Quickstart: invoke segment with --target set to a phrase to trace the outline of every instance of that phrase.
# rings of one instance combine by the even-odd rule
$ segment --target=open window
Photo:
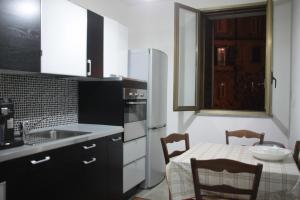
[[[179,111],[189,111],[198,110],[200,107],[200,97],[198,93],[201,80],[201,59],[199,51],[201,46],[199,35],[201,35],[201,32],[199,32],[201,24],[200,21],[200,12],[196,9],[179,4],[175,2],[175,50],[174,55],[176,59],[175,60],[174,81],[174,103],[174,110]]]
[[[244,115],[271,115],[270,102],[271,91],[272,57],[272,0],[267,1],[269,2],[237,7],[202,11],[181,4],[175,3],[175,32],[174,77],[174,111],[197,111],[215,114]]]

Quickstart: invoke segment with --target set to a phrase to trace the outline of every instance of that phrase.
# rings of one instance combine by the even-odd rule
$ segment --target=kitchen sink
[[[67,138],[79,136],[89,134],[90,132],[73,131],[61,130],[46,130],[48,131],[44,131],[31,133],[25,136],[25,144],[31,145],[44,143]]]

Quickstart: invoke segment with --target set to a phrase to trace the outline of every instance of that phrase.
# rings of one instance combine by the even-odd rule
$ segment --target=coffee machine
[[[11,99],[7,98],[0,98],[0,149],[13,147],[23,145],[23,140],[20,138],[15,137],[14,130],[14,105]]]

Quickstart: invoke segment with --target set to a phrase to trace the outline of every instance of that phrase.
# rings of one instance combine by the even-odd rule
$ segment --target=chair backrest
[[[250,195],[250,200],[255,200],[257,196],[258,189],[262,171],[262,164],[252,165],[232,160],[225,159],[203,160],[197,160],[192,157],[191,162],[192,173],[193,177],[196,200],[202,200],[201,190],[213,192],[232,194]],[[254,177],[251,189],[244,189],[236,188],[232,186],[223,184],[221,185],[205,185],[201,183],[199,178],[198,169],[206,169],[217,172],[221,172],[226,171],[230,173],[247,173],[254,174]]]
[[[294,151],[293,157],[297,165],[299,170],[300,170],[299,154],[300,148],[300,141],[296,141]]]
[[[236,137],[243,138],[241,137],[252,138],[257,138],[259,139],[259,143],[262,144],[263,144],[264,140],[264,135],[266,134],[262,133],[258,133],[251,131],[247,130],[243,130],[229,131],[226,130],[225,132],[226,136],[226,144],[229,144],[229,137]]]
[[[166,164],[168,164],[170,160],[170,158],[177,156],[183,153],[189,149],[190,148],[189,141],[189,135],[187,133],[183,134],[177,133],[173,133],[164,138],[161,138],[161,142],[163,150],[165,161]],[[185,149],[186,150],[182,151],[177,150],[169,154],[167,146],[168,143],[172,143],[182,141],[184,140],[185,142]]]

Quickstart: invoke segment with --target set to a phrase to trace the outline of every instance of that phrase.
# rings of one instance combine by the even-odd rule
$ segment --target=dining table
[[[198,143],[182,154],[170,160],[166,167],[166,177],[172,200],[180,200],[189,199],[195,197],[193,181],[191,169],[190,159],[195,158],[198,160],[223,159],[228,159],[254,165],[261,163],[263,166],[258,192],[257,199],[262,200],[292,200],[300,199],[300,174],[292,155],[290,155],[281,161],[268,161],[256,159],[252,154],[250,150],[251,146],[232,145],[208,143]],[[213,185],[227,184],[239,188],[251,188],[254,175],[245,173],[233,174],[225,171],[221,172],[216,172],[209,170],[198,170],[200,182],[204,184]]]

